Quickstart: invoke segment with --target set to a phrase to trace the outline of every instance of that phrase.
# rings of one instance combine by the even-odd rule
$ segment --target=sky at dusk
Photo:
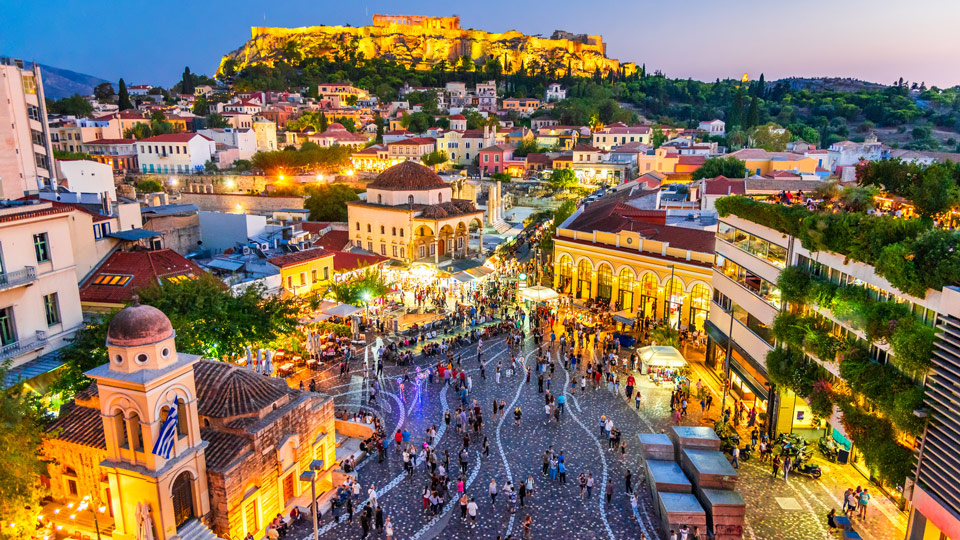
[[[368,25],[374,13],[435,15],[460,15],[462,27],[498,32],[512,30],[548,36],[555,28],[604,36],[610,57],[646,64],[649,71],[660,69],[669,76],[707,80],[738,76],[747,71],[753,79],[763,72],[767,80],[791,76],[845,76],[888,84],[899,78],[944,87],[960,85],[960,34],[955,30],[960,17],[960,0],[808,0],[800,3],[775,0],[690,0],[678,2],[640,0],[542,1],[492,0],[462,4],[423,0],[391,1],[353,0],[346,2],[325,0],[272,2],[252,1],[170,3],[106,0],[0,0],[0,53],[114,80],[124,76],[128,84],[174,84],[187,64],[196,73],[213,74],[223,54],[241,46],[249,37],[250,26]]]

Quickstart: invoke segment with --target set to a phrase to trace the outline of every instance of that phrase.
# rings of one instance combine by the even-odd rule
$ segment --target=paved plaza
[[[654,386],[643,377],[640,389],[643,396],[640,409],[604,388],[568,395],[566,409],[559,424],[544,414],[544,396],[538,392],[535,374],[529,384],[521,374],[505,377],[512,354],[502,336],[484,342],[482,359],[486,367],[486,379],[480,377],[475,343],[457,351],[473,383],[468,402],[478,401],[484,413],[482,437],[469,440],[469,463],[465,473],[467,494],[480,504],[476,526],[462,520],[455,490],[437,517],[423,511],[421,494],[430,474],[418,468],[412,476],[404,474],[400,455],[391,439],[398,427],[410,432],[415,445],[423,442],[425,430],[434,425],[438,430],[439,457],[450,451],[450,478],[458,478],[458,456],[464,437],[456,432],[455,423],[444,426],[443,411],[457,409],[461,400],[453,388],[440,382],[406,385],[402,396],[396,379],[409,367],[386,366],[376,407],[391,443],[385,463],[378,463],[375,453],[361,463],[356,476],[363,487],[362,503],[371,484],[375,485],[385,516],[392,519],[396,539],[523,537],[522,521],[531,516],[533,538],[570,539],[610,539],[663,538],[646,483],[636,436],[640,432],[659,432],[671,424],[669,412],[670,388]],[[867,483],[849,468],[821,462],[826,474],[819,480],[799,476],[772,480],[768,466],[752,461],[741,464],[739,490],[748,504],[744,538],[799,540],[830,537],[824,517],[830,508],[839,508],[843,488]],[[332,369],[317,375],[319,390],[335,396],[336,407],[354,410],[365,403],[369,389],[360,369],[354,368],[354,375],[340,379]],[[869,520],[854,525],[867,537],[880,540],[902,539],[906,518],[884,497],[873,498]],[[494,478],[501,490],[507,481],[517,486],[531,475],[535,483],[534,494],[512,515],[502,496],[492,506],[487,487]],[[319,537],[329,539],[361,538],[359,504],[352,522],[331,523],[330,512],[324,514]],[[564,485],[541,474],[542,453],[550,446],[564,454],[568,478]],[[612,418],[628,445],[625,460],[609,449],[598,428],[601,415]],[[593,475],[596,485],[590,499],[580,500],[577,478],[581,472]],[[551,388],[554,394],[569,386],[570,378],[581,374],[567,372],[559,361]],[[701,378],[716,395],[712,413],[719,412],[720,395],[709,374],[694,362],[694,379]],[[638,513],[632,511],[624,480],[627,469],[632,471],[639,502]],[[712,425],[710,418],[702,418],[698,406],[692,406],[684,425]],[[299,524],[287,537],[302,540],[312,538],[312,526],[308,522]],[[508,414],[493,420],[492,400],[505,400]],[[529,338],[523,350],[530,366],[537,348]],[[516,426],[511,412],[518,406],[523,410],[521,424]],[[603,494],[609,480],[615,490],[609,504]],[[489,439],[490,455],[481,455],[483,435]],[[493,373],[500,362],[504,373],[498,385]],[[424,366],[440,357],[422,358],[418,354],[417,365]]]

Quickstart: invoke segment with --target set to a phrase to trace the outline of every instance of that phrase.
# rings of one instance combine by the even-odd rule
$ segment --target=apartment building
[[[10,384],[23,378],[29,386],[36,388],[44,384],[43,375],[63,364],[46,354],[59,348],[75,331],[82,320],[71,234],[72,207],[46,201],[31,200],[11,201],[0,201],[0,362],[11,360],[12,364],[6,383]]]
[[[738,197],[718,200],[720,215],[712,280],[714,291],[707,323],[706,365],[722,377],[729,372],[728,407],[734,399],[764,415],[769,434],[792,433],[814,441],[826,435],[840,449],[839,463],[856,468],[894,498],[902,491],[909,500],[914,475],[890,470],[898,462],[909,468],[912,453],[920,452],[919,484],[913,488],[915,523],[921,532],[907,536],[912,540],[944,537],[924,535],[924,527],[935,526],[955,537],[960,529],[960,493],[951,456],[955,453],[958,420],[955,374],[960,356],[957,348],[959,291],[951,287],[907,294],[893,285],[872,266],[846,254],[810,249],[798,238],[735,214],[770,217],[763,203]],[[925,454],[919,443],[924,421],[916,416],[933,418],[926,433],[929,446]],[[934,345],[933,330],[939,323],[941,330]],[[881,388],[869,382],[883,379]]]
[[[25,191],[35,191],[41,187],[55,184],[56,173],[53,167],[53,150],[47,116],[40,66],[26,64],[21,60],[0,57],[0,199],[15,199],[21,197]]]
[[[191,173],[203,169],[206,162],[211,159],[216,152],[216,143],[207,137],[196,133],[171,133],[143,139],[137,143],[138,160],[143,173]]]

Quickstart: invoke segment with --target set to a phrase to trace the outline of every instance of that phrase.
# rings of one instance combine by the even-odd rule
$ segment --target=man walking
[[[476,519],[478,511],[478,506],[472,497],[467,505],[467,513],[470,518],[471,526],[476,526]]]

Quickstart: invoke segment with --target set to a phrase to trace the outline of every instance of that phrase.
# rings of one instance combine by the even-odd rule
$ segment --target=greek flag
[[[158,437],[153,448],[152,453],[156,455],[161,456],[168,460],[176,439],[178,416],[175,402],[171,407],[167,417],[162,426]]]

